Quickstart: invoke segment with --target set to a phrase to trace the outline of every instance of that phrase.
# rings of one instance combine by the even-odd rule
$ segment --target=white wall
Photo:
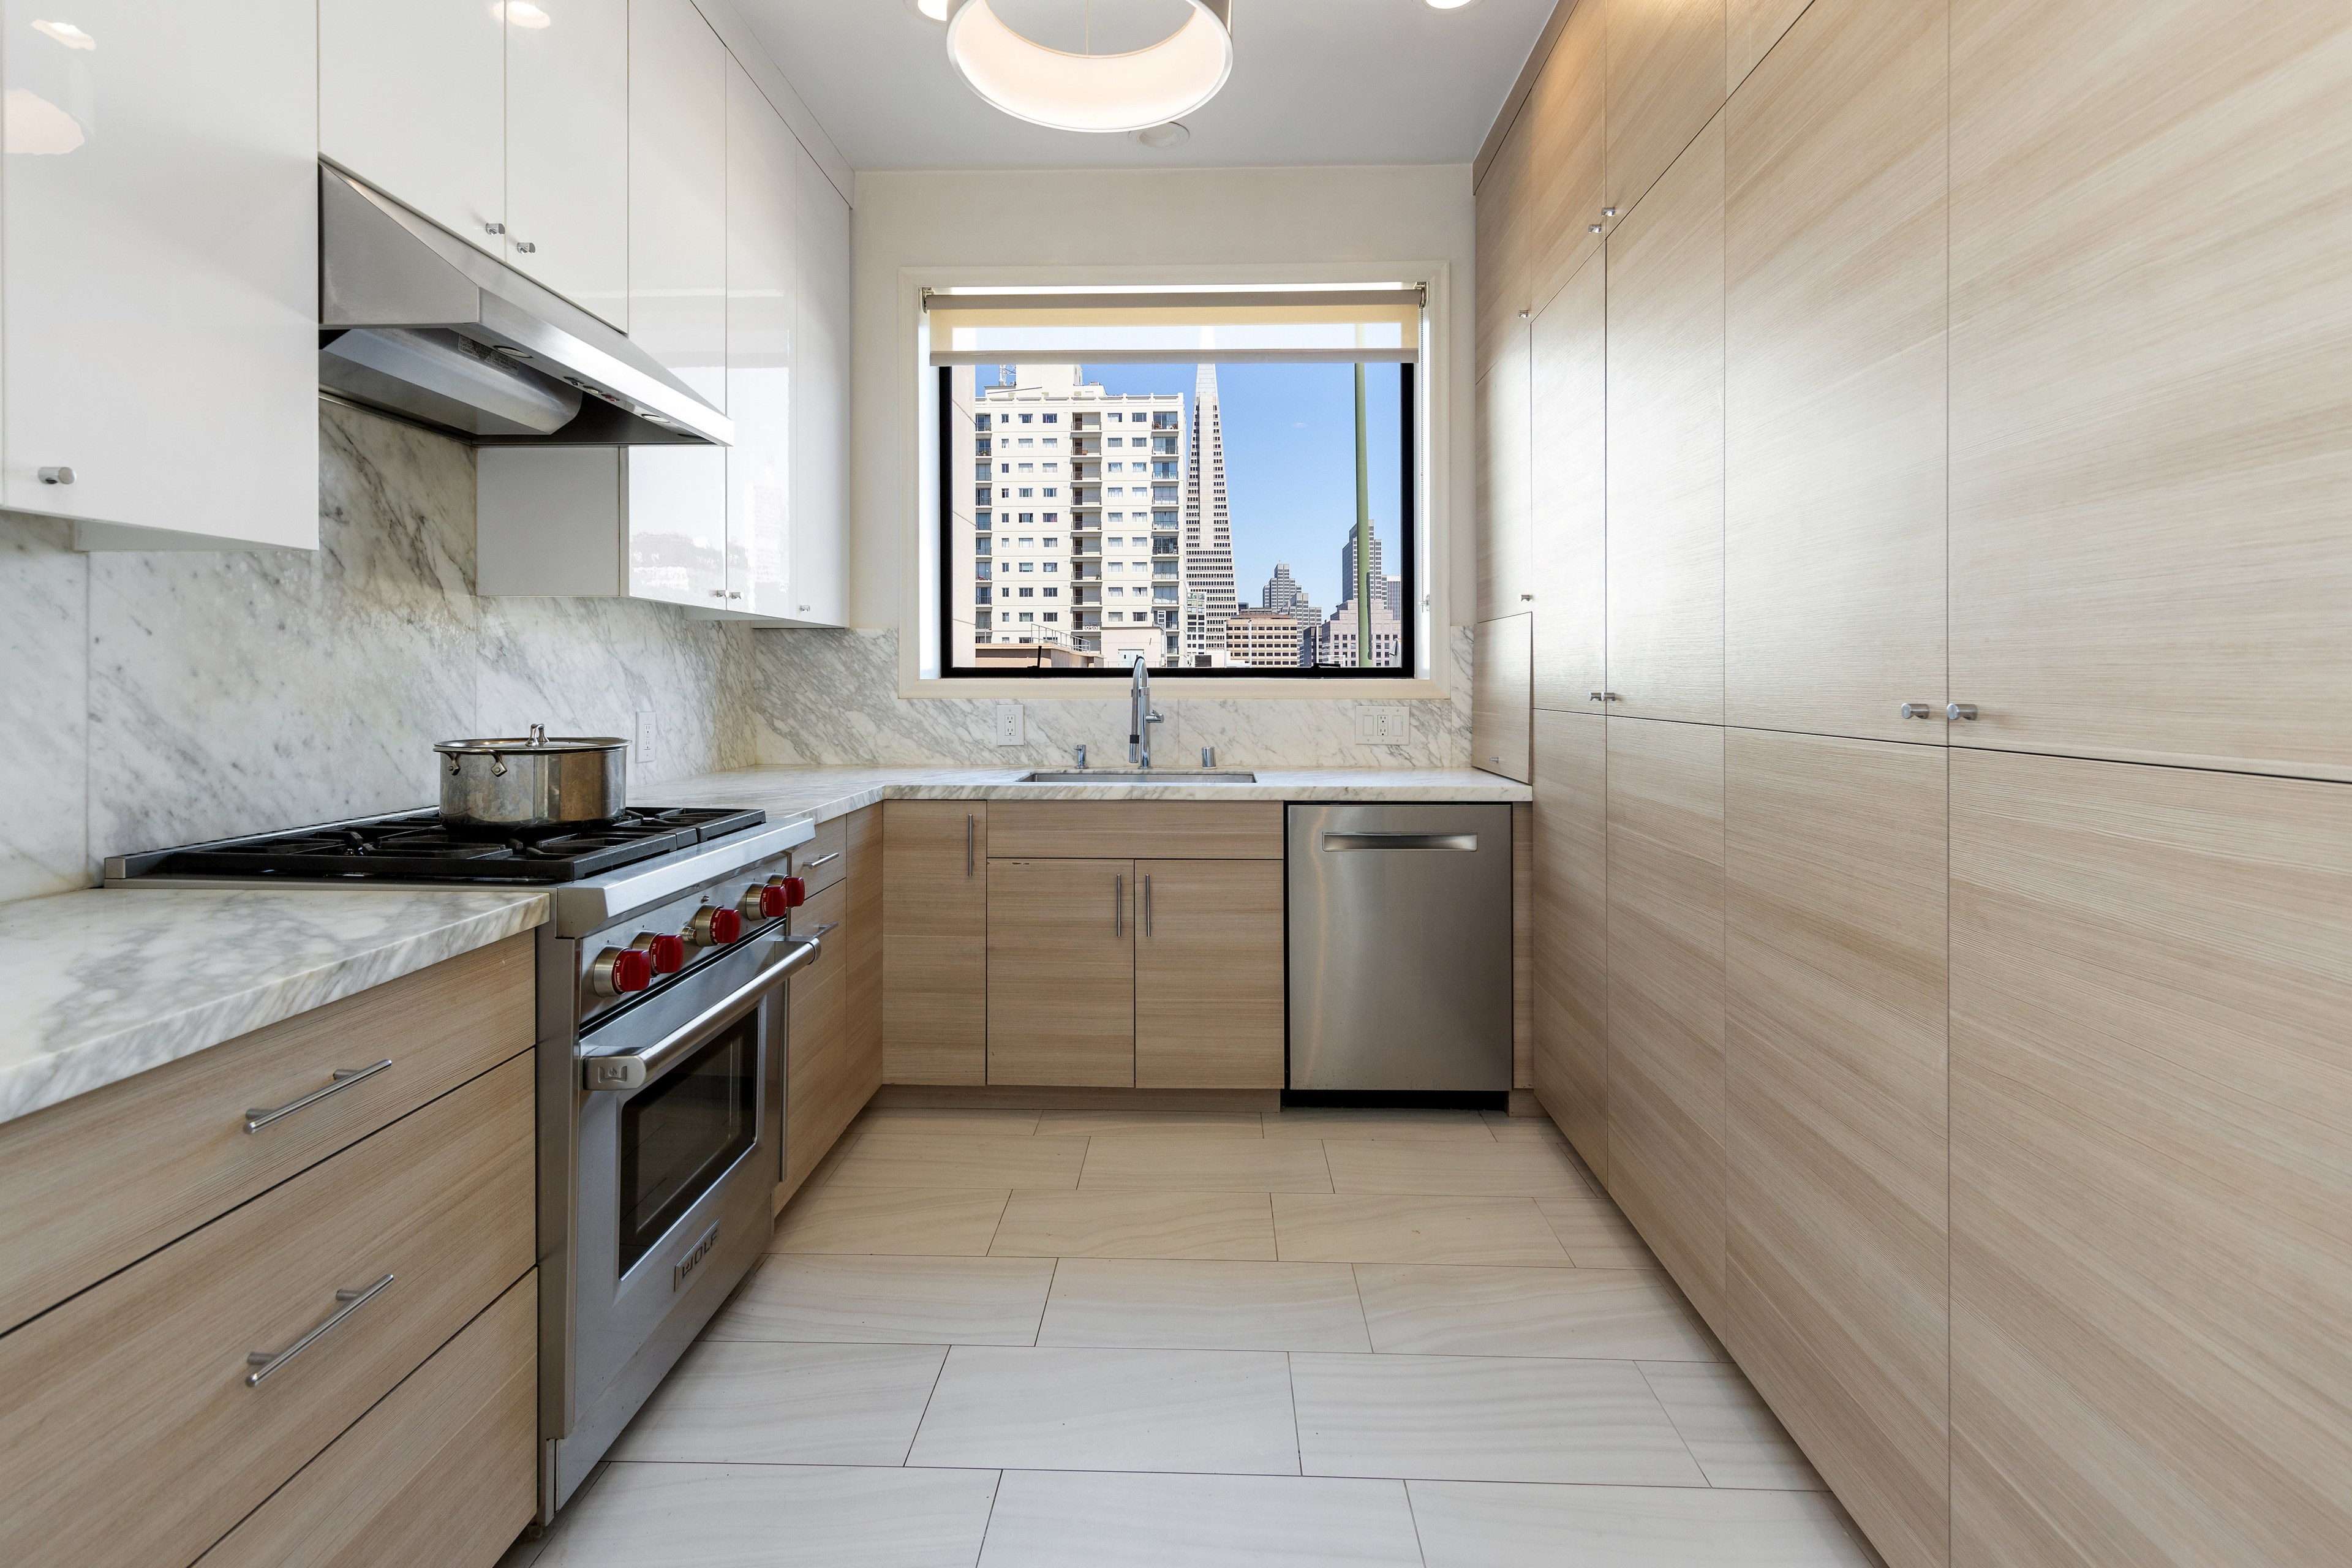
[[[1444,475],[1427,520],[1444,625],[1468,625],[1474,614],[1472,370],[1474,204],[1468,165],[1151,171],[860,173],[853,220],[854,285],[851,625],[897,629],[910,611],[909,551],[919,506],[910,459],[912,342],[900,279],[904,268],[1102,268],[1139,282],[1139,269],[1164,264],[1181,280],[1220,268],[1426,262],[1449,263],[1443,373],[1427,376],[1434,429],[1432,475]],[[1435,651],[1442,681],[1449,637]]]

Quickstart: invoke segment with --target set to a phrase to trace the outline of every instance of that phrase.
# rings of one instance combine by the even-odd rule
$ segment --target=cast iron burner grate
[[[444,828],[436,812],[423,812],[248,837],[128,858],[129,876],[151,875],[484,882],[561,882],[576,880],[760,825],[766,814],[759,809],[633,807],[614,821],[558,835],[493,841],[454,835]]]

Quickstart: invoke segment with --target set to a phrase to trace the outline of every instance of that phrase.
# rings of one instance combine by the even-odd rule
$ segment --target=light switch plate
[[[1367,745],[1400,747],[1409,745],[1411,738],[1410,709],[1402,703],[1359,703],[1355,709],[1357,743]]]
[[[1022,704],[1015,700],[994,704],[994,723],[995,743],[1000,746],[1020,746],[1025,743],[1024,710]]]
[[[635,765],[642,768],[654,764],[658,759],[658,728],[656,711],[652,710],[640,710],[635,712],[634,745]]]

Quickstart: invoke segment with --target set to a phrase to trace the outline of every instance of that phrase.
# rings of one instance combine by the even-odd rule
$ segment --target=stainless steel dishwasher
[[[1508,805],[1288,805],[1286,850],[1289,1042],[1288,1084],[1294,1093],[1355,1095],[1508,1094],[1514,1065],[1510,811]]]

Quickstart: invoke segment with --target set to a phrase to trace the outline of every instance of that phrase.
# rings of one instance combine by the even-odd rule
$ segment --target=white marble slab
[[[0,518],[0,731],[11,739],[0,751],[0,797],[8,806],[0,816],[0,901],[63,891],[87,884],[87,631],[89,558],[69,550],[70,524],[7,513]]]
[[[9,1002],[0,1019],[0,1122],[21,1116],[538,926],[547,916],[548,900],[537,891],[348,891],[311,889],[284,890],[89,889],[0,905],[0,992]]]

